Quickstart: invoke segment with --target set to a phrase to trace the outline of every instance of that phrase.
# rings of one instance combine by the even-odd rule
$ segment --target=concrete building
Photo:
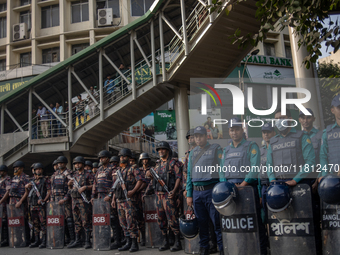
[[[325,57],[321,58],[318,59],[318,63],[320,64],[324,63],[326,64],[334,62],[332,63],[337,64],[340,62],[340,51],[335,52],[337,53],[332,52],[330,56]]]

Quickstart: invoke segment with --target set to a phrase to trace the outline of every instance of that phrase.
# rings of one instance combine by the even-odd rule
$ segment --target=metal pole
[[[32,136],[32,114],[33,108],[32,93],[33,89],[32,86],[29,90],[28,95],[28,124],[29,138],[28,149],[30,152],[30,147]]]
[[[68,114],[69,114],[68,118],[69,126],[68,125],[69,133],[69,142],[73,142],[73,121],[72,116],[73,118],[72,98],[72,79],[71,68],[69,68],[68,71],[68,105],[69,109]]]
[[[4,125],[5,117],[4,119],[5,109],[5,104],[2,104],[1,109],[1,124],[0,122],[1,128],[0,126],[1,131],[0,129],[1,134],[4,134]]]
[[[100,98],[99,102],[100,112],[100,120],[103,121],[104,121],[104,95],[103,78],[103,48],[100,48],[99,53],[99,88]]]
[[[156,78],[157,80],[156,73],[156,64],[155,41],[154,23],[154,21],[152,18],[150,26],[151,34],[151,42],[152,60],[152,67],[153,81],[153,85],[156,86],[157,84]]]
[[[134,31],[131,31],[130,40],[130,48],[131,66],[131,79],[132,97],[134,101],[136,98],[136,91],[135,74],[135,63],[134,46]]]
[[[162,72],[163,82],[166,81],[166,71],[165,60],[164,43],[163,25],[162,20],[162,13],[159,13],[159,26],[160,42],[161,54],[162,68]]]
[[[72,69],[71,72],[73,74],[80,84],[91,98],[95,103],[97,106],[98,104],[98,103],[94,96],[90,92],[87,88],[86,86],[79,77],[73,70],[73,67],[69,67]]]
[[[183,34],[183,39],[185,47],[185,55],[187,56],[189,53],[189,45],[187,36],[186,23],[185,5],[185,4],[184,0],[182,0],[180,1],[181,7],[182,24]]]
[[[16,120],[5,106],[5,110],[8,115],[18,128],[21,132],[25,132],[24,131],[17,121]]]

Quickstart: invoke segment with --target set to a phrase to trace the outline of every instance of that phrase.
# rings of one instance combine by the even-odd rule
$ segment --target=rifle
[[[126,187],[125,182],[120,171],[121,170],[117,170],[117,176],[120,184],[124,193],[126,200],[126,201],[130,201],[130,197],[129,199],[127,195],[127,191]]]
[[[153,168],[150,168],[150,172],[157,182],[165,189],[168,194],[170,194],[170,193],[167,186],[164,181],[164,180],[161,179],[159,175],[155,172]]]
[[[32,196],[33,190],[35,190],[37,197],[38,195],[39,200],[41,200],[41,205],[44,205],[45,203],[42,198],[40,193],[36,185],[33,180],[29,182],[33,185],[33,189],[30,191],[29,196],[30,197]]]
[[[74,177],[73,177],[69,179],[73,180],[74,185],[77,189],[77,190],[81,188],[81,187]],[[82,191],[81,196],[84,202],[88,203],[89,204],[90,202],[86,197],[85,193],[83,192]]]

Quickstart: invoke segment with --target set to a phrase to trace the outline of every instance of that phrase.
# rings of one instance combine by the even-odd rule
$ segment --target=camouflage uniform
[[[10,187],[11,183],[11,179],[8,175],[3,178],[0,178],[0,200],[2,199],[7,191]],[[7,213],[6,206],[8,202],[8,201],[9,200],[5,201],[1,204],[3,207],[3,212],[2,217],[3,219],[7,219]]]
[[[69,194],[71,195],[72,199],[72,204],[73,216],[75,224],[75,232],[78,233],[81,231],[82,227],[84,228],[85,232],[90,232],[92,228],[91,224],[91,218],[92,212],[89,210],[91,209],[89,204],[83,201],[83,199],[77,189],[74,187],[73,189],[69,190]],[[79,183],[80,187],[86,186],[93,185],[93,175],[83,170],[80,174],[77,170],[73,175],[73,178]],[[85,192],[87,199],[89,199],[89,193],[87,190],[83,192]]]
[[[137,192],[130,198],[130,201],[126,201],[123,191],[119,184],[115,191],[115,195],[117,200],[117,207],[120,224],[124,232],[125,236],[132,238],[137,238],[138,233],[137,224],[137,208],[136,206],[137,202],[140,198]],[[144,175],[140,171],[137,165],[122,165],[118,168],[121,172],[121,173],[126,185],[127,191],[133,190],[136,184],[140,180],[145,181]],[[113,173],[114,181],[116,180],[116,173]]]
[[[18,202],[19,202],[25,193],[25,185],[29,183],[29,176],[22,172],[20,176],[14,176],[11,181],[10,186],[5,188],[10,190],[9,195],[10,199],[9,204],[13,204],[14,205]],[[24,214],[27,219],[27,202],[25,201],[22,203],[24,207]]]
[[[46,204],[44,205],[38,204],[39,199],[32,185],[31,190],[33,189],[33,193],[29,199],[31,216],[35,233],[37,236],[39,233],[41,229],[42,234],[46,236]],[[46,196],[48,190],[51,190],[51,185],[50,180],[46,177],[42,177],[37,179],[36,178],[33,180],[37,187],[41,195],[41,197],[43,200]]]

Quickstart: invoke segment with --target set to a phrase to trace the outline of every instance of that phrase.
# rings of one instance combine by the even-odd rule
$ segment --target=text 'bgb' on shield
[[[24,226],[24,217],[22,216],[18,216],[20,217],[9,217],[8,220],[8,226],[11,227],[20,227]]]
[[[64,215],[54,215],[52,216],[47,216],[47,226],[64,226]]]
[[[110,214],[94,214],[93,217],[93,225],[96,226],[109,226],[110,224]]]
[[[157,212],[158,211],[146,211],[145,214],[145,221],[148,222],[157,222],[158,217]]]

